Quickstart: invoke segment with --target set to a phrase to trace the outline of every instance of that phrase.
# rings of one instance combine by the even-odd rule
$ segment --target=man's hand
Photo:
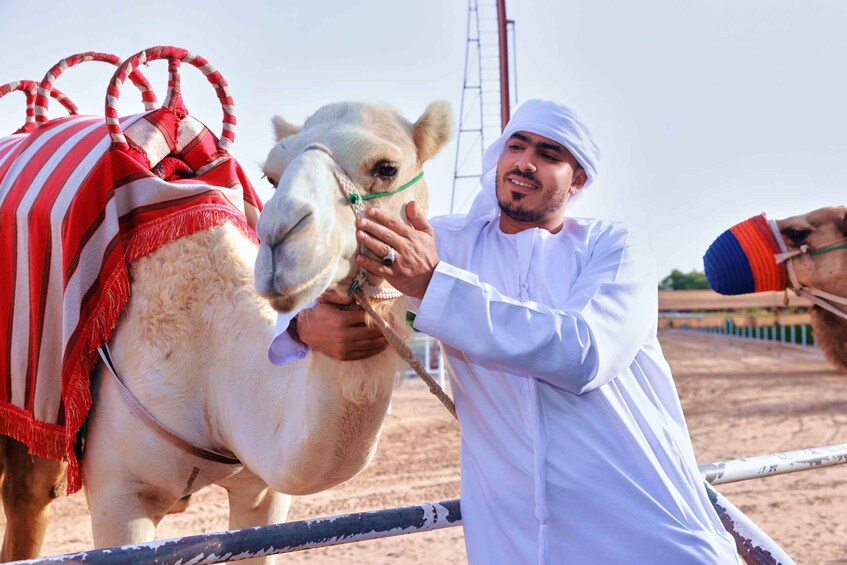
[[[379,329],[367,327],[365,323],[366,313],[357,307],[353,309],[344,309],[343,307],[354,303],[354,299],[334,292],[326,292],[318,298],[317,304],[313,308],[302,311],[296,316],[296,330],[300,341],[318,351],[337,360],[359,360],[368,358],[378,354],[385,350],[388,344]]]
[[[394,265],[386,265],[381,261],[360,253],[357,257],[357,263],[366,270],[383,278],[397,290],[411,297],[422,299],[439,261],[435,244],[434,231],[414,201],[406,206],[406,214],[412,226],[404,224],[400,218],[391,216],[382,210],[375,208],[368,209],[366,219],[360,219],[357,223],[357,239],[376,257],[381,258],[387,256],[392,248],[396,251]]]

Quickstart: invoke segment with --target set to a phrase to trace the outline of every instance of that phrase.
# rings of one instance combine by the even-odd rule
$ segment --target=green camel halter
[[[815,250],[811,250],[807,253],[810,255],[817,255],[825,253],[831,251],[843,249],[847,249],[847,244],[842,245],[834,246],[822,249]]]
[[[424,172],[422,171],[409,181],[395,190],[375,193],[362,196],[357,191],[352,193],[348,196],[348,200],[353,206],[360,200],[369,200],[392,195],[400,192],[410,187],[423,178]]]
[[[833,251],[847,249],[847,244],[840,243],[844,239],[831,242],[829,246],[818,249],[812,249],[807,245],[801,245],[799,249],[778,254],[775,256],[777,263],[785,263],[789,281],[789,287],[793,289],[796,294],[809,300],[814,304],[842,318],[847,319],[847,313],[834,305],[837,304],[847,307],[847,298],[826,292],[816,288],[807,286],[800,282],[795,272],[793,259],[799,256],[814,256]],[[772,226],[774,234],[783,249],[785,249],[784,240],[774,222]]]
[[[406,183],[394,190],[364,195],[360,195],[357,187],[350,177],[339,165],[329,149],[325,146],[317,143],[313,143],[305,148],[304,151],[316,151],[326,159],[332,170],[347,201],[351,207],[357,220],[365,216],[366,209],[363,201],[379,198],[396,194],[412,186],[423,178],[423,171]],[[351,295],[361,288],[367,298],[386,299],[399,297],[403,294],[393,289],[378,289],[367,282],[367,271],[359,268],[347,293]],[[360,243],[359,248],[361,253],[365,254],[368,250]]]

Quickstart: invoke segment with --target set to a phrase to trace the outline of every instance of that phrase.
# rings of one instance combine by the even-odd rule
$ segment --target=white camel
[[[830,206],[804,214],[775,221],[788,251],[802,251],[790,260],[799,283],[808,288],[818,290],[843,300],[847,298],[847,206]],[[847,302],[829,299],[823,298],[829,306],[844,313],[844,318],[819,305],[813,305],[810,310],[811,322],[815,337],[828,360],[841,370],[847,373]]]
[[[304,495],[330,488],[360,473],[374,456],[400,358],[389,350],[367,360],[338,362],[317,353],[283,367],[272,367],[265,354],[274,331],[277,309],[288,310],[309,302],[329,288],[345,293],[356,274],[354,217],[324,151],[303,151],[310,143],[321,143],[363,194],[392,191],[416,175],[449,138],[451,126],[447,103],[432,103],[414,124],[388,108],[352,103],[333,104],[320,109],[299,128],[275,117],[277,141],[265,164],[265,173],[278,187],[260,217],[258,230],[262,243],[259,250],[230,223],[175,240],[131,265],[132,298],[109,343],[115,367],[134,396],[164,425],[198,446],[234,454],[242,464],[226,464],[203,460],[169,443],[131,414],[121,399],[114,379],[100,366],[94,376],[94,399],[82,469],[97,548],[153,540],[157,523],[180,498],[215,483],[228,491],[231,529],[285,521],[292,495]],[[421,180],[406,190],[368,202],[398,214],[406,202],[416,200],[426,209],[426,183]],[[400,303],[381,306],[403,327]]]

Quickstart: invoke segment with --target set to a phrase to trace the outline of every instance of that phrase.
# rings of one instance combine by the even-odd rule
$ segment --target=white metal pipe
[[[64,563],[71,558],[84,560],[88,563],[151,563],[165,555],[167,560],[178,555],[187,559],[195,558],[214,545],[216,553],[224,560],[231,560],[400,534],[461,525],[459,502],[454,500],[431,504],[350,515],[315,519],[295,523],[267,526],[240,531],[231,531],[124,547],[119,552],[113,549],[46,558],[31,563]],[[794,561],[764,532],[708,484],[722,484],[847,463],[847,443],[828,446],[705,464],[698,467],[707,482],[706,489],[727,530],[735,537],[740,552],[748,564],[774,564],[793,565]],[[221,562],[207,554],[203,563]],[[271,548],[263,546],[259,539],[272,540]],[[380,528],[370,524],[370,520],[380,523]]]
[[[723,484],[758,478],[807,470],[817,468],[838,465],[847,463],[847,443],[834,445],[738,459],[700,465],[699,469],[706,481],[714,485]]]
[[[722,495],[708,485],[706,487],[709,497],[724,527],[734,538],[738,552],[748,565],[795,565],[794,560],[767,534]]]

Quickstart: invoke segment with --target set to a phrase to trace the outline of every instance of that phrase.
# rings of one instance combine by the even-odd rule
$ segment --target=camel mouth
[[[261,243],[255,266],[255,284],[258,294],[267,299],[275,310],[287,313],[302,307],[313,301],[327,288],[333,284],[340,258],[340,249],[332,236],[323,246],[324,251],[316,250],[313,242],[304,241],[309,238],[286,238],[286,245],[273,247]],[[326,257],[325,261],[315,261],[315,257]]]
[[[275,310],[282,313],[288,313],[299,310],[315,300],[322,293],[324,289],[329,287],[333,278],[333,272],[332,265],[327,265],[324,270],[305,283],[289,286],[274,286],[270,289],[259,289],[259,294],[264,297]]]

